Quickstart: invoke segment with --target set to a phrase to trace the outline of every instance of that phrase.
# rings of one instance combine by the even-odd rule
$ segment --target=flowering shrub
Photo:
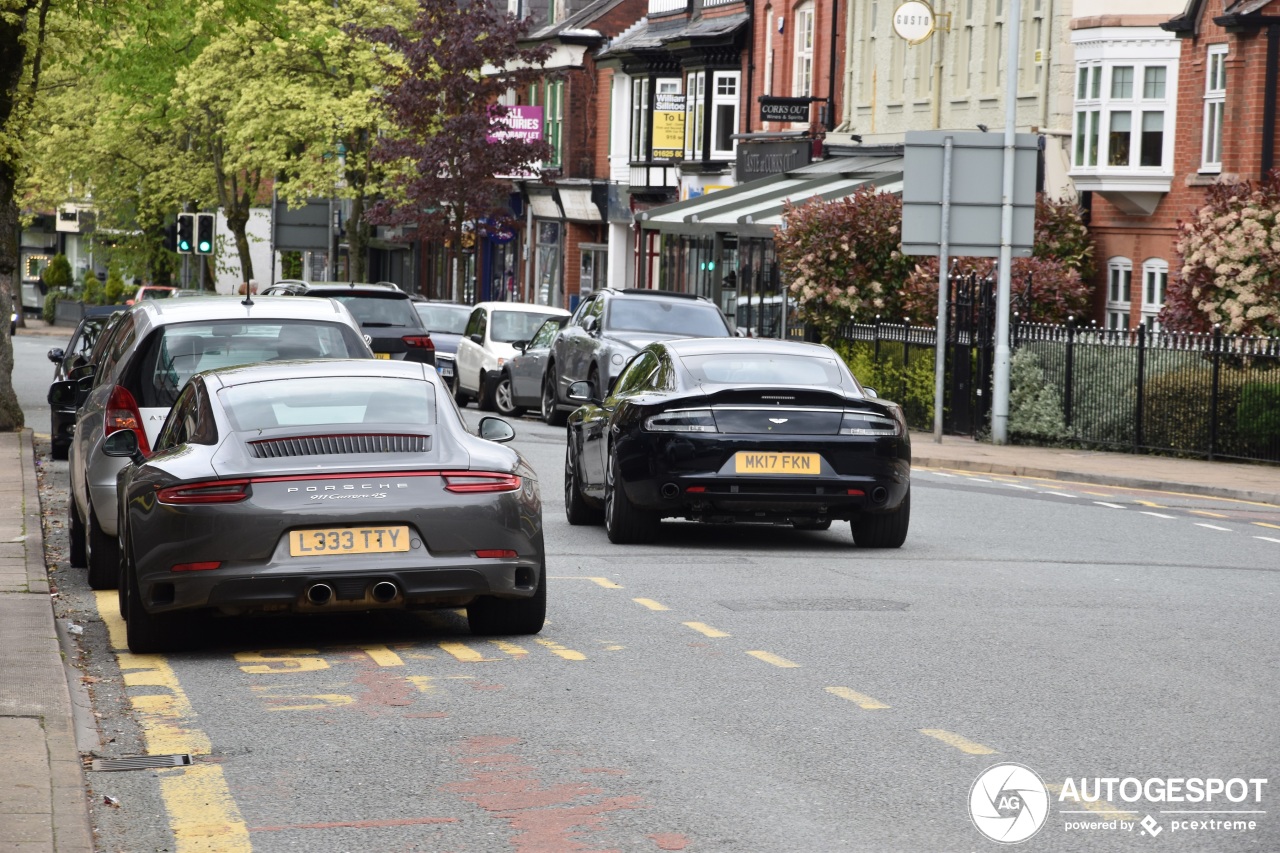
[[[898,292],[913,263],[900,252],[901,198],[866,186],[847,198],[830,201],[814,198],[799,206],[786,204],[784,214],[786,226],[775,231],[775,244],[779,263],[787,273],[789,293],[797,301],[797,319],[815,325],[824,340],[830,339],[838,327],[852,319],[870,319],[877,315],[900,317]]]
[[[1012,291],[1012,310],[1018,312],[1021,320],[1030,322],[1063,323],[1071,316],[1083,316],[1088,312],[1092,298],[1090,286],[1094,272],[1093,247],[1079,207],[1073,202],[1048,200],[1042,194],[1037,197],[1033,257],[1013,259],[1011,271]],[[901,297],[902,312],[914,322],[931,323],[936,319],[938,271],[936,258],[926,258],[917,264],[903,286]],[[957,273],[996,277],[996,260],[989,258],[960,258],[956,266]]]
[[[1168,329],[1205,332],[1218,323],[1226,334],[1272,334],[1280,331],[1280,170],[1257,184],[1249,181],[1211,186],[1206,203],[1191,222],[1179,224],[1180,236],[1175,247],[1182,260],[1180,273],[1171,283],[1159,322]]]

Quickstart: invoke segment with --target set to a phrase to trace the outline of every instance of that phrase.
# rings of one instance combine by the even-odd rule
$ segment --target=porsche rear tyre
[[[544,560],[537,588],[533,596],[527,598],[505,599],[488,596],[478,598],[467,606],[468,625],[473,635],[483,636],[527,634],[536,634],[541,631],[545,621],[547,580]]]
[[[908,531],[910,516],[910,490],[897,509],[881,513],[865,513],[855,517],[850,521],[854,543],[859,547],[872,548],[899,548],[905,541]]]
[[[87,565],[86,540],[84,524],[80,519],[74,503],[74,497],[70,497],[69,502],[69,562],[71,567],[84,569]]]
[[[660,520],[656,514],[638,508],[630,500],[620,479],[617,459],[610,450],[606,476],[605,503],[605,526],[608,537],[613,544],[643,544],[651,541],[658,532]]]
[[[579,474],[580,462],[573,434],[569,434],[566,446],[566,455],[564,475],[565,503],[567,520],[572,525],[598,525],[604,521],[603,510],[587,502],[581,492]]]
[[[128,589],[124,596],[126,603],[126,637],[129,650],[135,654],[161,653],[173,650],[176,646],[176,620],[173,615],[149,613],[143,606],[131,554],[126,554],[127,562],[122,565],[121,576]]]
[[[103,532],[91,508],[88,529],[87,545],[88,583],[92,590],[107,590],[114,589],[118,580],[120,554],[117,538]]]

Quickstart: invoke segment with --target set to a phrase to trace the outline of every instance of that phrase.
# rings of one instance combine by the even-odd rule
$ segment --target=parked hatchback
[[[603,396],[630,358],[650,343],[681,338],[725,338],[734,334],[726,317],[712,301],[694,295],[642,289],[603,289],[593,294],[579,305],[572,318],[554,340],[545,373],[541,415],[548,424],[561,425],[577,404],[569,400],[567,390],[574,381],[590,381]]]
[[[460,406],[475,398],[481,410],[494,410],[494,397],[502,366],[519,352],[515,344],[529,342],[543,322],[552,317],[570,315],[563,309],[548,306],[506,302],[483,302],[474,306],[456,353],[456,368],[455,397]]]
[[[262,292],[267,296],[303,296],[335,299],[346,307],[358,322],[376,358],[418,362],[432,365],[436,363],[434,342],[414,307],[410,296],[391,283],[362,284],[357,283],[281,281]]]
[[[261,298],[250,302],[234,299],[141,301],[124,314],[97,351],[97,360],[82,379],[56,383],[50,390],[51,405],[71,401],[79,405],[69,455],[70,485],[70,561],[73,566],[89,566],[89,584],[97,590],[114,587],[118,568],[116,479],[127,460],[106,456],[101,446],[108,435],[127,428],[136,434],[140,448],[148,455],[175,400],[189,377],[203,370],[267,361],[306,358],[370,358],[374,357],[351,313],[335,301]]]

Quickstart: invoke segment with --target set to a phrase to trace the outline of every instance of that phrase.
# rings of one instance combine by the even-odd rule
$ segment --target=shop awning
[[[644,229],[670,233],[713,234],[719,232],[751,237],[769,237],[781,223],[786,202],[798,204],[815,197],[831,200],[847,197],[860,187],[871,185],[888,192],[901,193],[904,159],[899,155],[833,157],[789,171],[651,210],[639,215],[639,224]]]

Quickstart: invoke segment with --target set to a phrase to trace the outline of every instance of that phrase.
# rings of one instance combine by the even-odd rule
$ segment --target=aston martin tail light
[[[904,434],[903,426],[896,418],[869,411],[845,411],[839,430],[839,434],[844,435],[875,436],[900,435]]]
[[[496,472],[442,472],[446,490],[455,493],[486,493],[516,491],[520,489],[522,484],[520,476]]]
[[[650,431],[675,432],[717,432],[716,422],[710,409],[695,409],[673,410],[649,416],[644,422],[644,429]]]
[[[117,384],[112,390],[106,406],[104,428],[104,437],[121,430],[132,430],[137,437],[139,448],[144,455],[150,455],[149,443],[142,422],[142,417],[134,397],[129,390]]]
[[[159,490],[157,497],[160,503],[174,505],[231,503],[241,501],[248,497],[250,480],[245,479],[239,480],[222,480],[172,486]]]

